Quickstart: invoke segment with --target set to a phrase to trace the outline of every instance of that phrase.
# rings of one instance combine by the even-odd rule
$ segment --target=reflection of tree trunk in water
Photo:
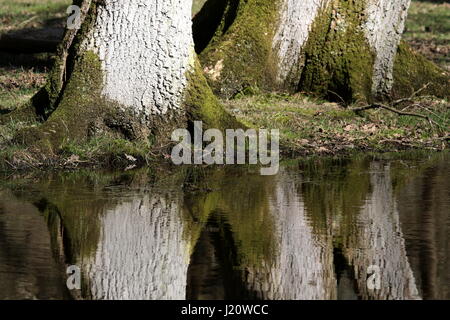
[[[211,215],[207,224],[201,234],[191,258],[191,262],[188,272],[188,281],[186,298],[189,300],[220,300],[251,299],[256,297],[256,294],[251,292],[247,289],[243,280],[243,273],[239,266],[238,248],[233,237],[233,232],[224,215],[214,211]]]
[[[406,247],[412,268],[416,276],[421,293],[424,299],[450,299],[450,243],[449,239],[450,233],[450,173],[448,169],[448,160],[444,160],[439,164],[427,169],[421,177],[416,178],[398,192],[400,218],[408,239]]]
[[[299,195],[299,183],[286,174],[281,174],[278,179],[275,192],[271,197],[270,205],[276,232],[275,238],[277,251],[272,262],[264,261],[260,266],[250,266],[247,281],[249,287],[260,294],[259,298],[274,300],[297,300],[330,299],[336,298],[336,282],[334,274],[332,242],[330,237],[323,235],[314,235],[306,215],[303,201]]]
[[[354,269],[358,284],[360,296],[364,299],[415,299],[419,298],[418,292],[413,274],[406,255],[405,244],[400,226],[399,217],[395,200],[393,194],[389,170],[390,168],[379,163],[372,163],[371,170],[372,194],[366,202],[355,222],[359,226],[357,235],[351,235],[344,253]],[[369,266],[376,266],[380,268],[381,286],[380,290],[369,290],[367,283],[367,274]]]
[[[47,227],[38,210],[31,204],[25,203],[7,191],[0,191],[0,300],[5,299],[63,299],[69,296],[64,286],[63,275],[58,264],[53,261],[50,240]]]
[[[99,299],[185,299],[186,277],[189,260],[189,244],[183,236],[184,230],[180,213],[181,197],[174,194],[165,195],[152,193],[123,203],[115,208],[107,211],[101,220],[101,235],[97,251],[94,257],[86,262],[84,267],[88,273],[92,298]]]
[[[437,299],[437,267],[436,238],[435,218],[432,209],[432,202],[433,184],[436,172],[432,170],[426,170],[425,177],[423,180],[423,188],[421,198],[420,206],[422,214],[421,217],[422,231],[423,229],[422,237],[423,249],[420,256],[421,264],[421,275],[423,292],[425,293],[424,298],[429,299]]]
[[[191,257],[191,261],[188,269],[187,280],[187,287],[186,298],[189,300],[201,300],[205,299],[210,300],[217,300],[225,298],[224,283],[215,248],[211,238],[213,232],[211,228],[211,223],[209,222],[200,235],[193,253]]]

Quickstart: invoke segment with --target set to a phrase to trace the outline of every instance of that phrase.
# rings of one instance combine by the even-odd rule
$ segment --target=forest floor
[[[227,109],[248,126],[258,128],[279,128],[281,133],[281,143],[284,154],[293,156],[315,154],[335,155],[366,151],[382,152],[415,149],[442,150],[448,148],[449,138],[450,105],[448,101],[424,97],[416,97],[412,101],[395,106],[403,115],[384,109],[377,109],[360,112],[353,112],[358,106],[345,106],[335,103],[329,103],[300,94],[292,96],[278,93],[269,94],[261,93],[254,89],[251,93],[240,94],[233,99],[223,102]],[[444,69],[450,70],[450,4],[413,1],[404,38],[411,46]],[[52,53],[30,54],[15,54],[0,51],[0,115],[10,111],[26,102],[45,83],[47,73],[52,64]],[[0,35],[18,30],[57,27],[62,25],[66,9],[72,0],[0,0]],[[147,159],[149,150],[145,147],[124,141],[100,139],[81,146],[72,144],[65,146],[60,164],[77,164],[108,160],[126,163],[130,159]],[[2,166],[17,167],[40,164],[22,151],[20,145],[11,142],[15,132],[23,128],[24,124],[13,122],[0,128],[0,171]],[[194,14],[205,0],[194,0]]]
[[[407,149],[421,149],[440,150],[448,148],[450,136],[450,105],[448,101],[430,98],[413,99],[408,103],[397,106],[402,112],[422,115],[430,119],[413,116],[401,116],[385,109],[372,110],[362,113],[352,112],[358,106],[344,106],[334,103],[329,103],[299,94],[294,96],[279,94],[253,94],[239,94],[235,99],[224,102],[228,109],[235,114],[237,118],[252,127],[263,128],[280,128],[282,145],[285,153],[294,155],[315,154],[338,154],[365,151],[386,152]],[[403,39],[417,51],[444,69],[450,70],[450,3],[437,3],[413,0],[410,10]]]

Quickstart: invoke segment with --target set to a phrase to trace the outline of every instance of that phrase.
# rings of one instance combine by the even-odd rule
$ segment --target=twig
[[[339,98],[342,102],[344,106],[347,106],[348,104],[339,94],[333,91],[329,90],[328,91],[328,92],[333,94]]]
[[[17,29],[23,26],[25,26],[29,23],[37,18],[39,16],[34,16],[30,18],[24,21],[23,21],[16,25],[16,27]]]
[[[433,124],[439,126],[439,125],[428,116],[416,113],[413,113],[400,111],[388,106],[380,104],[373,104],[371,105],[365,106],[360,108],[352,109],[353,112],[358,113],[362,111],[364,111],[372,109],[384,109],[397,114],[401,116],[405,116],[418,117],[426,120],[431,124]]]
[[[406,102],[410,102],[419,94],[425,90],[429,87],[431,83],[428,83],[423,86],[423,87],[418,90],[413,92],[410,97],[406,98],[399,99],[393,102],[392,105],[392,106],[396,106],[402,103]]]

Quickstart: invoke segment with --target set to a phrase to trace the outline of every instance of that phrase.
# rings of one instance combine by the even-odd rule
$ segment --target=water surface
[[[450,175],[449,156],[441,154],[391,160],[367,157],[350,159],[313,159],[285,164],[277,176],[263,178],[255,168],[177,169],[144,169],[127,172],[98,172],[86,171],[8,176],[0,181],[0,299],[326,299],[450,299]],[[78,265],[82,272],[82,290],[69,291],[66,286],[66,267]]]

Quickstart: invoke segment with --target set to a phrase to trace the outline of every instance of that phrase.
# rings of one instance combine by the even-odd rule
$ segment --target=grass
[[[289,96],[281,94],[262,94],[254,89],[231,100],[223,102],[226,106],[237,118],[251,127],[262,128],[280,128],[283,151],[292,155],[307,154],[329,154],[359,151],[395,151],[401,149],[421,148],[438,149],[445,147],[445,137],[449,131],[450,108],[448,102],[428,99],[413,106],[404,106],[408,112],[415,112],[430,116],[438,124],[431,126],[428,122],[416,117],[400,117],[388,111],[374,110],[359,115],[335,103],[329,103],[301,95]],[[413,1],[410,11],[404,38],[417,50],[444,68],[450,68],[450,4]],[[52,54],[27,55],[9,54],[0,52],[0,115],[19,106],[29,99],[44,83],[46,74],[52,63]],[[38,28],[52,26],[62,26],[70,0],[0,0],[0,34],[24,28]],[[68,142],[63,146],[57,165],[67,164],[76,165],[91,162],[118,162],[124,164],[134,164],[127,155],[142,162],[148,161],[149,147],[120,139],[103,137],[80,144]],[[42,162],[51,162],[56,160],[34,158],[21,144],[13,139],[16,133],[26,126],[34,126],[38,124],[10,122],[0,127],[0,167],[10,167],[33,166]],[[193,0],[193,15],[200,10],[206,0]]]
[[[408,41],[415,49],[444,68],[450,71],[450,3],[438,3],[417,1],[413,1],[409,13],[409,17],[406,24],[406,30],[403,38]]]
[[[200,11],[200,10],[206,2],[208,0],[193,0],[193,4],[192,11],[193,15],[194,15]]]
[[[0,52],[0,115],[21,105],[25,102],[44,84],[47,72],[51,63],[51,54],[22,55]],[[28,28],[58,27],[62,27],[67,7],[73,2],[70,0],[0,0],[0,36],[5,33]]]
[[[54,25],[61,25],[61,21],[66,15],[66,8],[73,2],[70,0],[7,0],[0,0],[0,34],[6,32],[18,29],[27,28],[36,28]]]
[[[357,151],[366,151],[381,152],[420,148],[435,150],[443,149],[450,127],[450,110],[448,102],[429,98],[425,99],[418,99],[415,104],[401,106],[408,112],[416,113],[431,117],[433,124],[421,118],[410,116],[400,116],[385,110],[373,110],[358,114],[352,111],[353,106],[343,107],[338,104],[324,102],[299,94],[294,96],[282,94],[256,94],[258,95],[243,96],[225,102],[227,109],[250,128],[280,129],[281,144],[285,154],[297,155],[351,153]]]
[[[146,165],[162,157],[159,151],[157,156],[151,152],[153,151],[149,144],[143,141],[131,141],[124,139],[105,136],[95,138],[83,143],[71,141],[64,142],[58,154],[52,155],[46,155],[34,152],[33,148],[30,148],[15,139],[17,133],[24,128],[28,128],[39,125],[39,123],[28,123],[11,121],[4,125],[0,126],[0,171],[16,170],[23,169],[44,167],[59,168],[77,168],[86,166],[91,167],[99,166],[113,168],[122,168]],[[151,160],[150,155],[154,155]]]
[[[23,66],[17,67],[13,66],[0,67],[0,99],[1,103],[0,110],[10,110],[24,103],[33,96],[36,91],[45,84],[46,78],[46,69],[24,68]]]

